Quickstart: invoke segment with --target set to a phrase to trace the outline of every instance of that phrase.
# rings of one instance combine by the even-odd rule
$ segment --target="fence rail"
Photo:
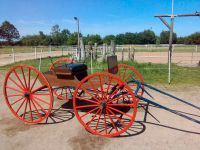
[[[34,47],[34,46],[29,47],[25,46],[16,46],[14,47],[0,47],[0,66],[12,63],[19,61],[31,59],[37,59],[41,57],[42,58],[50,56],[55,57],[53,56],[58,56],[67,55],[69,54],[76,58],[77,54],[77,46],[38,46]],[[133,59],[139,62],[165,63],[167,63],[167,59],[168,45],[116,45],[115,52],[115,53],[118,57],[118,60],[125,61],[123,60]],[[198,64],[200,60],[200,45],[173,45],[172,62],[177,64],[180,65],[190,66],[194,66]],[[106,56],[112,54],[112,49],[110,45],[104,44],[105,45],[94,46],[92,47],[93,53],[95,52],[97,56],[98,59],[101,60],[101,58]],[[87,56],[92,52],[88,50],[89,46],[85,45],[85,52]],[[95,59],[97,58],[92,58]]]

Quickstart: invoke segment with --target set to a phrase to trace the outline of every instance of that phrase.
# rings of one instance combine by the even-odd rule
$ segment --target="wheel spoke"
[[[30,100],[28,101],[29,105],[29,109],[30,111],[29,110],[30,117],[30,121],[33,121],[32,110]]]
[[[122,79],[124,80],[126,74],[127,66],[126,68],[125,66],[123,75]]]
[[[120,106],[129,107],[133,107],[135,105],[131,104],[107,104],[107,106],[117,106],[122,107]]]
[[[99,79],[101,92],[102,98],[106,98],[104,96],[104,93],[102,85],[101,76],[98,76]]]
[[[10,80],[18,87],[23,91],[24,90],[23,87],[22,87],[18,84],[10,77],[8,79]]]
[[[107,135],[107,129],[106,120],[106,116],[104,112],[104,122],[105,132]]]
[[[31,72],[30,68],[28,68],[28,89],[30,89],[30,72]]]
[[[120,88],[121,88],[123,84],[119,84],[117,88],[110,94],[108,99],[112,98],[110,97],[117,93]]]
[[[108,111],[119,121],[120,121],[120,122],[125,128],[127,126],[121,119],[114,114],[111,110],[107,108]]]
[[[9,86],[7,86],[5,87],[14,91],[19,92],[24,94],[24,92],[22,91],[20,91],[16,89]]]
[[[23,116],[23,120],[25,118],[26,114],[27,106],[28,102],[26,98],[26,103],[24,112]]]
[[[26,100],[25,98],[24,100],[18,108],[16,112],[17,115],[19,111],[23,105]]]
[[[127,77],[123,80],[126,81],[132,76],[134,72],[131,71],[128,76],[129,77]]]
[[[99,109],[92,118],[87,124],[88,127],[90,123],[91,125],[91,123],[95,118],[100,111],[102,110],[100,109]]]
[[[41,118],[42,117],[37,108],[32,100],[29,101],[33,104],[33,106],[36,111],[39,118]]]
[[[44,85],[40,86],[40,87],[36,89],[31,92],[32,94],[43,89],[47,87],[46,85]]]
[[[94,99],[97,101],[100,101],[94,97],[88,90],[83,87],[81,87],[81,89]]]
[[[97,107],[99,105],[85,105],[81,106],[76,106],[77,109],[84,108]]]
[[[26,88],[29,88],[27,87],[26,78],[25,77],[23,68],[21,66],[21,69],[23,77],[25,84]]]
[[[93,103],[98,104],[98,102],[92,100],[86,99],[88,98],[78,97],[77,95],[77,99],[79,99]]]
[[[91,80],[88,80],[89,83],[94,90],[94,91],[98,97],[99,98],[100,98],[98,92],[97,92],[93,83]]]
[[[47,113],[41,105],[33,98],[32,99],[41,109],[46,115]]]
[[[10,104],[13,105],[20,101],[24,99],[24,97],[21,98]]]
[[[12,97],[21,96],[22,98],[23,94],[13,94],[11,95],[6,96],[7,98]]]
[[[95,127],[95,131],[96,131],[99,124],[100,118],[102,114],[102,108],[99,116]]]
[[[112,79],[113,78],[110,78],[107,88],[106,95],[108,95],[108,91],[109,91]]]
[[[131,118],[132,118],[132,116],[119,110],[112,107],[107,106],[109,107],[108,108],[113,110],[128,117]]]
[[[97,107],[87,112],[81,116],[79,117],[82,118],[91,113],[100,108]]]
[[[45,104],[49,105],[51,104],[47,102],[42,99],[37,97],[33,95],[32,94],[33,98],[34,98],[41,102],[45,103]]]
[[[37,74],[36,78],[35,78],[33,83],[30,89],[31,92],[35,84],[37,79],[39,76],[39,74]]]
[[[115,124],[108,111],[107,109],[106,112],[108,116],[108,117],[110,120],[112,124],[112,125],[116,131],[117,133],[118,131],[118,130]]]
[[[22,86],[23,86],[24,90],[26,88],[24,84],[22,82],[15,70],[13,70],[14,73],[17,78]]]
[[[127,96],[131,94],[123,94],[125,95],[120,95],[120,96],[115,98],[108,101],[108,104],[118,100]]]
[[[37,96],[50,96],[50,93],[46,94],[48,93],[42,93],[44,94],[40,93],[35,93],[32,95]]]

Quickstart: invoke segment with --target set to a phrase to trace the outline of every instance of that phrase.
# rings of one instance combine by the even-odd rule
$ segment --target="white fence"
[[[52,57],[57,56],[61,56],[71,54],[74,58],[76,55],[76,46],[72,47],[73,46],[66,46],[54,47],[51,46],[47,47],[6,47],[0,48],[0,66],[25,60],[42,58],[50,56]],[[167,63],[168,51],[168,45],[117,45],[115,54],[118,56],[118,60],[122,61],[130,59],[131,54],[131,58],[138,62],[164,63]],[[173,48],[172,59],[172,63],[175,63],[179,65],[188,66],[193,66],[197,65],[200,60],[200,46],[196,45],[174,45]],[[111,47],[107,45],[104,47],[101,45],[97,47],[93,47],[93,54],[96,48],[96,52],[95,52],[98,56],[98,58],[103,57],[104,54],[103,49],[106,48],[106,51],[107,55],[111,54]],[[89,55],[88,46],[85,46],[86,54],[87,55]]]

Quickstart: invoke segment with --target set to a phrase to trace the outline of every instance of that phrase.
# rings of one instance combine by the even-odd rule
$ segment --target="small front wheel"
[[[4,83],[4,96],[7,104],[9,108],[14,115],[16,117],[22,121],[31,124],[36,124],[41,122],[48,117],[51,111],[52,107],[53,100],[52,91],[50,86],[47,80],[41,72],[40,72],[35,68],[31,66],[27,66],[23,65],[25,66],[16,66],[11,69],[7,74]]]

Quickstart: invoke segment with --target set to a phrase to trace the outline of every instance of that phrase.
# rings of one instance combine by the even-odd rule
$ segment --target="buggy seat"
[[[58,78],[64,79],[69,78],[75,76],[79,81],[81,80],[88,75],[87,72],[87,65],[83,64],[75,64],[71,63],[73,64],[64,64],[55,68],[54,67],[54,72],[55,72]]]
[[[61,67],[64,69],[66,68],[68,69],[73,73],[71,74],[76,74],[83,71],[87,70],[87,65],[83,64],[65,64]]]

